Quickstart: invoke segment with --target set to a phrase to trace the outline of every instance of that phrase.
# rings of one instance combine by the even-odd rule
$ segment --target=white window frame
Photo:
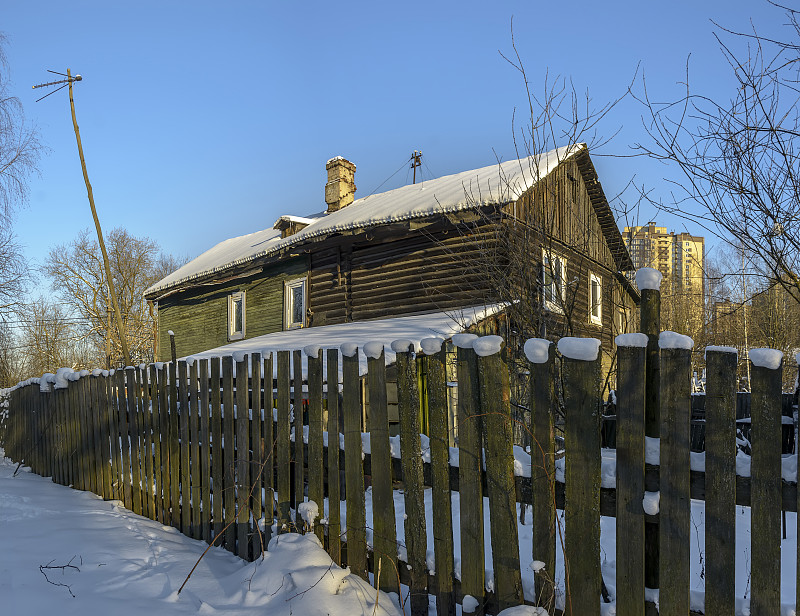
[[[588,290],[588,302],[589,322],[595,325],[602,326],[603,295],[602,284],[602,278],[591,272],[589,273]],[[598,302],[595,304],[593,300],[592,287],[596,283],[598,291]]]
[[[245,337],[246,319],[245,321],[246,312],[245,291],[239,291],[230,294],[228,297],[228,341],[240,340]],[[241,301],[241,330],[235,329],[235,304]]]
[[[564,313],[563,306],[566,304],[567,292],[566,274],[567,270],[567,262],[566,258],[559,254],[543,249],[542,264],[542,290],[544,298],[544,304],[546,309],[553,312]],[[550,258],[554,263],[558,263],[560,268],[560,302],[555,299],[559,295],[558,275],[553,275],[552,279],[548,283],[548,279],[552,274],[556,274],[556,268],[551,269],[550,262]]]
[[[284,329],[287,330],[301,328],[306,326],[307,298],[307,277],[304,277],[286,281],[284,288]],[[293,295],[292,291],[297,287],[301,287],[303,292],[302,295],[303,299],[302,308],[302,321],[298,322],[292,321],[293,305],[292,306]]]

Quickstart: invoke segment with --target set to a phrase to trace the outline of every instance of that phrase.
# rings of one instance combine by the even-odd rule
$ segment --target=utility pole
[[[415,150],[412,156],[412,160],[411,167],[413,170],[413,184],[417,183],[416,182],[416,171],[417,167],[421,167],[422,152]]]
[[[92,188],[88,177],[76,115],[73,96],[73,82],[82,80],[81,75],[71,76],[71,70],[67,68],[67,79],[33,86],[34,89],[41,87],[59,84],[64,84],[53,93],[68,84],[71,113],[79,154],[84,179],[91,210],[97,233],[99,245],[101,249],[109,293],[113,306],[118,333],[126,366],[132,365],[121,315],[107,253],[94,201]],[[47,71],[54,73],[56,71]]]

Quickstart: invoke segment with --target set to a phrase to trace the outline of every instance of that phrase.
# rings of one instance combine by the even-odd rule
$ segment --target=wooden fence
[[[566,615],[599,614],[604,595],[600,557],[600,515],[617,516],[617,615],[643,615],[654,606],[645,602],[645,570],[661,564],[660,614],[689,614],[690,496],[706,498],[705,545],[706,613],[734,615],[735,503],[752,504],[751,614],[780,614],[781,509],[797,511],[797,486],[781,481],[781,370],[752,366],[752,478],[736,477],[735,354],[709,351],[704,474],[690,471],[690,350],[664,348],[660,354],[660,467],[645,457],[645,347],[618,347],[616,488],[601,486],[601,425],[600,362],[558,357],[554,348],[529,364],[531,477],[516,476],[505,352],[479,356],[469,342],[457,349],[459,441],[456,464],[450,451],[444,350],[421,356],[427,376],[429,452],[421,452],[417,363],[411,349],[396,352],[401,457],[393,458],[389,432],[384,354],[372,348],[368,359],[369,453],[362,457],[362,405],[358,353],[347,356],[334,348],[305,359],[299,351],[247,356],[236,362],[232,356],[119,370],[107,376],[96,372],[73,380],[24,385],[11,390],[2,436],[7,456],[60,483],[122,501],[127,508],[252,560],[262,552],[276,528],[279,533],[303,527],[301,502],[332,503],[313,528],[333,559],[366,579],[372,572],[383,590],[398,592],[400,583],[410,586],[410,613],[427,615],[428,595],[435,595],[439,615],[453,614],[466,594],[479,599],[475,613],[494,612],[527,600],[554,610],[557,532],[563,534],[566,597],[562,601]],[[533,542],[525,547],[550,575],[535,575],[536,597],[523,597],[518,537],[520,502],[532,510]],[[556,481],[557,453],[552,410],[558,402],[557,383],[563,383],[565,483]],[[460,494],[460,580],[455,577],[451,490]],[[660,473],[660,512],[649,516],[642,510],[646,484]],[[398,551],[394,489],[402,486],[405,541]],[[484,549],[487,531],[493,547],[494,592],[486,592]],[[433,534],[435,575],[426,565],[427,534]],[[425,487],[430,487],[433,529],[426,529]],[[370,487],[373,527],[367,528],[366,488]],[[346,502],[346,543],[340,530],[341,501]],[[306,385],[307,404],[293,406]],[[484,518],[484,496],[489,498],[489,524]],[[557,523],[556,509],[565,508],[561,529]]]

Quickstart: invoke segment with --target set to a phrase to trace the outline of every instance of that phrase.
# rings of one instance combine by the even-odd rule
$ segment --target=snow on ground
[[[0,613],[10,616],[54,614],[134,616],[184,614],[243,616],[269,614],[273,616],[350,616],[354,614],[374,614],[376,591],[365,582],[333,564],[313,535],[285,534],[272,539],[265,560],[247,563],[220,548],[210,548],[180,595],[176,593],[207,544],[186,537],[175,529],[133,514],[116,501],[104,501],[91,493],[75,491],[23,470],[13,478],[15,467],[0,448],[0,526],[2,533],[0,560]],[[382,594],[375,614],[397,616],[403,612],[388,595]]]

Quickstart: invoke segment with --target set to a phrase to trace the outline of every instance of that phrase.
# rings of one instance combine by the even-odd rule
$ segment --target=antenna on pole
[[[31,86],[34,89],[62,84],[60,87],[37,100],[37,102],[65,87],[69,87],[69,95],[72,119],[85,183],[90,206],[98,237],[98,242],[101,249],[109,294],[113,305],[119,337],[126,367],[132,364],[128,348],[120,309],[101,228],[94,201],[92,188],[88,177],[76,115],[73,94],[73,82],[82,81],[82,75],[72,76],[69,68],[66,74],[53,71],[48,69],[48,72],[66,77],[66,79]]]
[[[413,170],[413,184],[417,183],[416,182],[416,169],[421,166],[422,152],[415,150],[411,158],[412,162],[411,163],[411,167]]]

